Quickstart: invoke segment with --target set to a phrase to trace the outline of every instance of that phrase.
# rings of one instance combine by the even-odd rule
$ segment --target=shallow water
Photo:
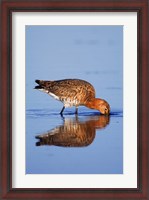
[[[123,26],[27,26],[26,29],[26,173],[30,174],[123,174]],[[36,86],[35,79],[51,80],[65,79],[63,78],[78,78],[83,79],[91,83],[95,88],[97,97],[105,99],[111,105],[111,112],[109,117],[101,116],[98,111],[92,110],[85,107],[79,107],[78,117],[74,115],[75,108],[66,108],[62,117],[59,113],[63,105],[46,94],[33,89]]]
[[[74,115],[72,111],[65,111],[63,117],[59,114],[58,110],[54,112],[50,112],[50,110],[43,110],[39,109],[33,110],[27,110],[26,131],[26,146],[27,168],[26,173],[33,174],[39,173],[44,174],[106,174],[118,174],[123,173],[123,149],[122,118],[123,120],[122,112],[112,112],[110,116],[103,116],[98,114],[100,113],[81,108],[80,114],[77,116]]]

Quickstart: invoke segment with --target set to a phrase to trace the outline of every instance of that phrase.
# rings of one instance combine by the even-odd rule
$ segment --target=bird
[[[105,100],[100,98],[96,98],[95,95],[95,90],[92,84],[84,80],[78,79],[63,79],[61,80],[55,80],[51,81],[47,80],[35,80],[35,81],[38,85],[33,88],[43,92],[44,92],[53,97],[57,100],[61,101],[63,104],[62,110],[60,112],[61,115],[63,115],[63,112],[66,107],[70,107],[74,106],[76,107],[75,114],[78,114],[78,107],[81,106],[85,106],[88,108],[98,110],[101,114],[105,115],[109,115],[110,113],[110,107],[109,103]]]

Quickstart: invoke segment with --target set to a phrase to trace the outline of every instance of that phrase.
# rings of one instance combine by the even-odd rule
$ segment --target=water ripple
[[[58,110],[42,109],[27,109],[26,112],[26,116],[29,117],[33,118],[46,117],[56,116],[60,116],[59,112]],[[99,115],[101,114],[97,111],[88,110],[82,111],[80,109],[80,113],[79,111],[78,116],[94,116]],[[113,117],[123,117],[123,112],[121,111],[111,111],[110,116]],[[71,116],[75,115],[74,111],[65,111],[63,115],[66,116]]]

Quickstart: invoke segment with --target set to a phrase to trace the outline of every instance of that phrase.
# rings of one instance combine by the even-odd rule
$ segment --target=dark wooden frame
[[[147,75],[149,71],[148,64],[148,15],[149,11],[148,0],[73,0],[75,1],[69,0],[2,0],[1,3],[1,51],[1,65],[0,78],[1,82],[0,87],[1,97],[1,118],[0,129],[1,135],[0,139],[1,155],[1,163],[0,167],[1,171],[1,199],[45,199],[45,198],[52,199],[128,199],[149,199],[149,181],[148,177],[149,173],[148,164],[149,159],[148,154],[148,137],[147,133],[149,133],[148,106],[148,86],[149,84]],[[138,108],[137,112],[138,116],[137,126],[138,130],[137,134],[138,142],[137,140],[138,150],[138,171],[137,169],[138,183],[136,189],[126,188],[116,189],[118,188],[110,189],[100,189],[96,188],[92,189],[76,189],[78,188],[70,189],[33,189],[29,188],[19,189],[13,189],[11,184],[12,178],[11,165],[12,167],[12,157],[11,153],[12,145],[12,92],[12,40],[11,27],[12,29],[11,16],[12,12],[19,12],[34,12],[38,11],[43,12],[47,11],[51,12],[58,11],[82,12],[91,11],[101,12],[105,11],[110,12],[137,12],[138,20],[138,27],[137,32],[138,36],[137,43],[138,62],[137,103]]]

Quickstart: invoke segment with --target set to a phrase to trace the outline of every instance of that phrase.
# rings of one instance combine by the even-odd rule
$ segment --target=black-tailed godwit
[[[39,80],[35,80],[35,82],[39,85],[34,88],[37,89],[46,93],[63,103],[63,107],[60,113],[61,115],[66,107],[70,107],[75,106],[76,108],[76,115],[78,112],[78,106],[85,106],[91,109],[95,109],[99,111],[100,111],[100,113],[105,115],[109,115],[110,111],[110,106],[104,99],[96,98],[95,97],[95,90],[93,86],[88,82],[83,80],[77,79],[65,79],[61,80],[51,81]]]

